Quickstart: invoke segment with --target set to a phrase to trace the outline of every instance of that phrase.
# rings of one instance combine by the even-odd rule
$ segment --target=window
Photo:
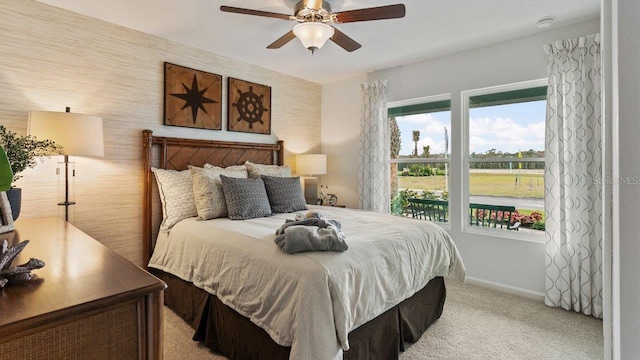
[[[421,213],[432,221],[448,222],[449,216],[448,208],[449,180],[449,131],[451,127],[451,103],[449,95],[445,95],[388,104],[388,114],[390,122],[391,144],[390,172],[391,176],[391,213],[401,216],[413,216],[409,204],[410,199],[427,199],[441,204],[437,215]]]
[[[463,228],[468,231],[518,230],[518,237],[538,237],[543,235],[544,225],[544,178],[546,95],[547,88],[546,81],[530,82],[464,92],[463,97],[467,151],[465,153],[464,185],[466,193],[463,198],[469,221],[463,221]],[[503,224],[496,224],[495,220],[503,220]]]

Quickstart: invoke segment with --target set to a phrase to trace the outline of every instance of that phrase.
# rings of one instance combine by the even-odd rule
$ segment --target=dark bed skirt
[[[202,341],[207,347],[232,359],[289,359],[290,348],[276,344],[265,331],[240,314],[225,305],[216,297],[171,274],[155,269],[150,269],[151,273],[163,280],[168,286],[164,296],[165,304],[182,318],[196,330],[192,340]],[[398,359],[399,352],[404,349],[404,342],[416,342],[428,327],[441,316],[446,296],[446,291],[443,277],[435,277],[424,288],[411,297],[372,320],[349,333],[350,350],[344,352],[344,359],[353,360],[369,359],[384,360]]]

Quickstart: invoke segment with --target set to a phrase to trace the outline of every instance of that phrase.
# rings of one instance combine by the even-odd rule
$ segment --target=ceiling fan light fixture
[[[305,22],[296,25],[293,29],[295,36],[299,38],[303,45],[313,53],[324,45],[328,39],[334,35],[334,28],[321,22]]]

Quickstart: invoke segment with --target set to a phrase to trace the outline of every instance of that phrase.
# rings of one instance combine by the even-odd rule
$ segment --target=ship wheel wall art
[[[165,125],[218,130],[222,130],[222,76],[165,62],[164,118]]]
[[[257,84],[228,77],[228,123],[227,127],[229,131],[245,132],[263,134],[271,134],[271,87],[264,85]]]

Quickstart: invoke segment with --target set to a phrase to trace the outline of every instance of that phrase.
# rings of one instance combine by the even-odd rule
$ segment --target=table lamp
[[[327,160],[325,154],[303,154],[296,156],[296,173],[299,174],[309,175],[303,179],[305,199],[308,204],[315,204],[318,196],[318,178],[312,175],[323,175],[327,173]]]

